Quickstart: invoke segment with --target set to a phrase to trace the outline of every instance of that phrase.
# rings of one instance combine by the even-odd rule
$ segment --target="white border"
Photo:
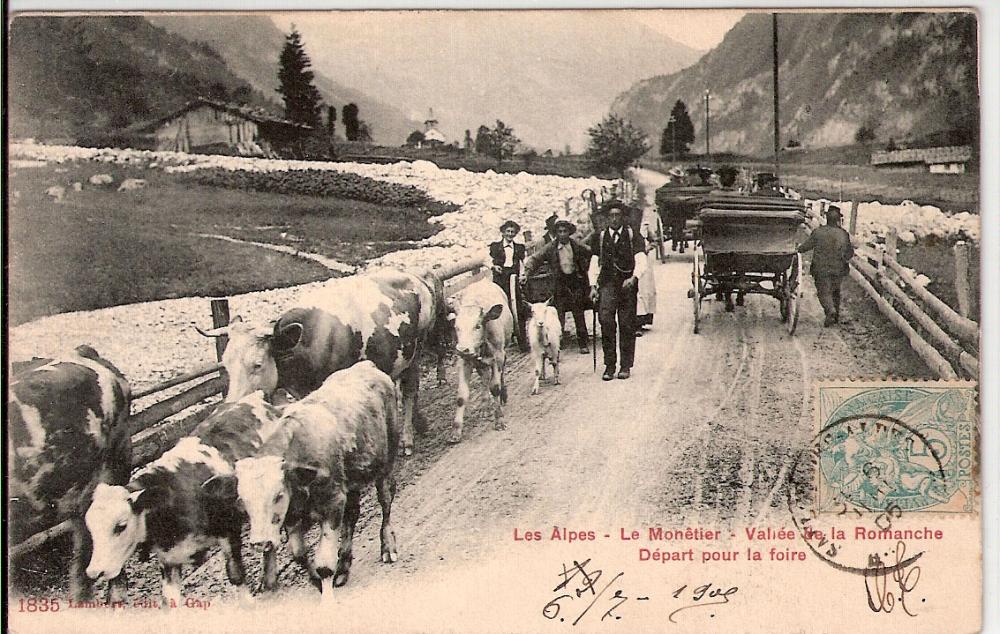
[[[981,388],[982,422],[983,539],[984,559],[983,584],[984,632],[1000,632],[1000,471],[1000,341],[1000,224],[1000,125],[1000,4],[984,0],[856,0],[852,2],[834,2],[790,0],[686,0],[676,3],[636,0],[621,2],[602,0],[549,0],[542,2],[523,0],[339,0],[332,1],[300,0],[161,0],[154,1],[122,0],[9,0],[7,12],[32,11],[134,11],[169,10],[180,11],[217,10],[243,11],[260,10],[398,9],[543,8],[778,8],[782,9],[915,8],[975,8],[980,17],[981,136],[982,140],[980,198],[982,248],[981,255],[982,321]]]

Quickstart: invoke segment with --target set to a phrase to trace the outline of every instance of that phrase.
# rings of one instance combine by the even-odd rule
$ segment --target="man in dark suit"
[[[523,352],[528,351],[528,344],[525,327],[527,311],[521,298],[515,298],[516,308],[511,302],[511,282],[512,278],[516,280],[520,276],[526,253],[525,245],[513,241],[520,229],[520,225],[512,220],[507,220],[500,226],[501,240],[489,244],[489,254],[492,265],[493,281],[501,287],[508,298],[508,303],[513,313],[516,309],[518,329],[517,335],[519,348]]]
[[[571,238],[576,229],[575,225],[567,220],[556,220],[554,224],[555,239],[526,260],[524,271],[524,278],[545,265],[551,276],[552,286],[553,304],[557,310],[561,325],[565,326],[565,313],[570,312],[573,316],[580,353],[585,354],[590,353],[587,345],[588,333],[583,312],[591,307],[587,304],[589,287],[588,272],[591,254],[587,247]]]
[[[637,284],[647,265],[643,237],[626,224],[627,209],[622,203],[608,205],[608,228],[593,235],[588,246],[592,254],[590,269],[591,291],[591,300],[597,304],[602,333],[602,344],[605,368],[602,380],[609,381],[614,379],[616,366],[620,369],[616,378],[628,380],[634,359],[636,326]]]
[[[796,249],[800,252],[814,250],[811,270],[817,291],[818,298],[824,310],[825,316],[824,327],[839,323],[840,313],[841,285],[844,277],[849,274],[849,263],[855,253],[849,233],[840,226],[842,215],[838,206],[830,206],[826,212],[826,224],[813,230],[805,242]]]

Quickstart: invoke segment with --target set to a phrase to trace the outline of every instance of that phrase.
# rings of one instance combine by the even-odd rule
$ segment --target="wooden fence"
[[[143,466],[158,458],[211,414],[213,408],[208,406],[179,419],[166,420],[223,392],[227,383],[221,363],[214,363],[190,371],[132,394],[133,401],[208,377],[176,394],[152,404],[130,416],[133,447],[133,467]],[[445,295],[454,295],[487,274],[488,270],[480,259],[470,258],[453,264],[435,268],[431,271],[445,281]],[[33,550],[55,537],[69,533],[71,529],[71,522],[67,520],[36,534],[9,548],[9,557],[13,559]],[[211,300],[212,327],[220,327],[229,323],[228,299]],[[220,361],[226,345],[225,337],[216,338],[216,356]]]
[[[965,378],[979,379],[979,325],[970,316],[972,301],[969,280],[969,244],[960,241],[954,245],[956,272],[955,288],[958,298],[959,310],[954,309],[919,284],[912,273],[897,261],[897,234],[892,229],[882,242],[859,245],[851,264],[850,275],[875,302],[880,312],[906,336],[912,348],[940,379]],[[858,202],[854,201],[850,204],[849,229],[852,236],[856,234]],[[809,224],[814,227],[819,224],[820,211],[810,206]]]

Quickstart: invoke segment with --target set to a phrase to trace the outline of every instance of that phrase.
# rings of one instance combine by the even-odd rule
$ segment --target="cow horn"
[[[202,336],[211,338],[229,335],[229,326],[224,326],[216,328],[206,331],[201,329],[198,325],[194,325],[195,330]]]

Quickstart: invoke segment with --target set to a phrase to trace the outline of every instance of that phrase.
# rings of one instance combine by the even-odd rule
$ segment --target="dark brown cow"
[[[412,455],[413,425],[419,388],[421,350],[426,348],[438,353],[438,380],[443,381],[443,351],[450,331],[442,281],[432,274],[417,275],[393,269],[381,269],[371,273],[335,280],[302,300],[299,306],[286,311],[274,324],[261,329],[236,320],[230,326],[203,333],[212,336],[228,335],[230,339],[223,360],[230,378],[227,400],[236,400],[260,388],[270,395],[278,388],[284,388],[300,399],[319,387],[328,376],[361,360],[370,360],[398,384],[402,399],[403,435],[400,453]]]
[[[68,357],[57,359],[39,359],[14,365],[7,406],[9,502],[9,541],[16,543],[67,518],[73,521],[74,548],[70,567],[70,593],[75,600],[90,600],[93,594],[93,585],[84,573],[92,548],[90,536],[84,525],[83,516],[97,483],[122,484],[128,481],[131,465],[131,441],[128,426],[130,386],[120,372],[89,346],[80,346]],[[109,584],[108,600],[123,601],[127,584],[124,575],[117,575]]]

